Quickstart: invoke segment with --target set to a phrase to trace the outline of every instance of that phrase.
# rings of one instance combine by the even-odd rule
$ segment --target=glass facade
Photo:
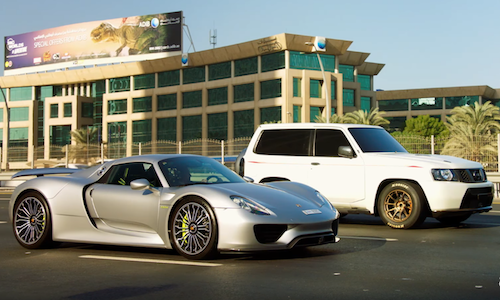
[[[303,53],[295,51],[290,51],[290,69],[296,69],[313,70],[322,71],[316,53]],[[323,65],[324,70],[327,72],[335,72],[335,56],[323,54],[320,54],[321,61]]]
[[[152,137],[152,121],[151,119],[148,119],[144,120],[137,120],[132,122],[132,137],[133,143],[143,143],[150,142]]]
[[[146,96],[148,97],[133,98],[133,113],[144,112],[151,112],[152,110],[152,97],[150,96]]]
[[[177,139],[176,134],[177,136],[177,118],[175,117],[171,117],[169,118],[161,118],[157,119],[157,140],[174,141],[178,140]]]
[[[93,118],[93,109],[94,111],[93,103],[86,102],[82,102],[82,104],[81,117],[86,118]]]
[[[205,82],[205,67],[203,66],[201,67],[197,67],[185,69],[183,69],[183,84],[188,84],[192,83]]]
[[[311,106],[310,109],[310,122],[314,122],[316,121],[316,117],[322,115],[322,112],[320,107]]]
[[[354,100],[354,90],[350,89],[343,89],[343,105],[346,106],[353,106],[355,105]]]
[[[293,97],[301,97],[301,87],[302,79],[300,78],[293,78]]]
[[[442,109],[443,107],[443,98],[441,97],[436,97],[438,98],[433,97],[430,97],[426,98],[420,98],[410,99],[411,106],[411,110],[423,110],[438,109]]]
[[[227,140],[228,125],[228,121],[227,112],[222,113],[208,114],[208,138],[210,139],[223,140]]]
[[[371,81],[371,77],[370,75],[366,75],[358,74],[357,79],[357,80],[360,84],[361,91],[362,90],[366,90],[370,91],[372,90]]]
[[[234,66],[235,70],[234,72],[236,77],[241,76],[253,74],[257,74],[258,72],[258,57],[256,56],[254,57],[253,57],[237,60],[234,61]]]
[[[121,99],[119,100],[109,100],[108,103],[108,115],[125,114],[127,113],[127,99]]]
[[[116,122],[108,123],[108,139],[109,143],[124,143],[124,145],[127,141],[127,121],[122,121],[124,122]]]
[[[472,105],[476,102],[479,102],[479,96],[460,96],[458,97],[445,97],[445,108],[448,109],[452,109],[456,107],[467,105]]]
[[[4,113],[4,109],[2,108],[0,108],[0,122],[3,122],[4,118],[4,114],[2,113]]]
[[[7,89],[5,88],[0,88],[0,102],[5,102],[5,99],[7,95]]]
[[[354,82],[354,66],[346,65],[339,65],[339,72],[342,73],[343,77],[343,81],[348,82]]]
[[[209,106],[214,105],[227,104],[228,102],[228,88],[226,87],[222,87],[220,88],[208,89],[208,104]]]
[[[50,144],[52,145],[56,145],[63,146],[71,143],[71,134],[70,136],[71,129],[71,125],[60,125],[58,126],[50,126],[49,130],[50,132]]]
[[[173,110],[177,109],[177,93],[171,93],[173,94],[158,95],[157,98],[157,109],[158,111],[169,110]]]
[[[313,98],[322,98],[322,80],[310,79],[310,97]]]
[[[66,117],[72,117],[72,103],[64,103],[63,110],[64,108],[63,116]]]
[[[281,97],[281,78],[279,79],[275,79],[267,81],[264,81],[260,82],[261,86],[261,92],[260,99],[267,99],[272,98]]]
[[[58,110],[58,105],[57,103],[55,104],[51,104],[50,107],[50,118],[58,118],[59,115]]]
[[[234,138],[245,137],[251,137],[254,132],[254,110],[252,109],[250,110],[234,111],[233,115],[234,123]]]
[[[183,95],[182,104],[182,108],[202,107],[202,90],[196,90],[198,91],[185,92],[181,95]]]
[[[280,52],[264,55],[261,56],[261,72],[265,72],[277,70],[286,68],[285,67],[285,52],[284,51]]]
[[[197,115],[193,116],[186,116],[182,117],[182,140],[185,141],[197,139],[201,139],[202,137],[202,116],[200,115]]]
[[[27,87],[20,87],[10,88],[10,101],[16,101],[33,100],[33,94],[32,92],[33,90],[31,86]]]
[[[170,71],[162,72],[158,73],[158,87],[160,87],[175,86],[180,84],[180,70],[172,70],[174,71]]]
[[[234,88],[234,103],[240,102],[253,101],[254,101],[255,98],[254,93],[254,83],[248,83],[250,84],[235,85]]]
[[[371,98],[369,97],[361,97],[361,110],[365,110],[363,111],[368,112],[371,110]]]
[[[281,122],[281,106],[276,107],[261,108],[260,111],[261,115],[260,118],[260,122],[261,124],[268,123],[276,123]]]
[[[231,76],[231,63],[229,60],[228,62],[224,62],[216,64],[209,65],[208,67],[209,77],[209,81],[221,79],[230,78]]]
[[[294,105],[293,108],[293,123],[300,123],[302,120],[301,106]]]
[[[130,91],[130,78],[128,75],[127,77],[115,78],[109,79],[109,93],[121,92],[126,91]]]
[[[134,90],[151,89],[155,88],[155,74],[153,73],[151,74],[136,75],[132,78],[134,78]]]
[[[398,100],[382,100],[378,101],[378,103],[380,111],[408,111],[408,100],[406,99],[402,99]]]
[[[384,118],[390,121],[390,123],[388,126],[388,131],[390,132],[399,131],[403,131],[406,125],[406,117],[386,117]]]
[[[29,107],[12,107],[14,108],[10,108],[10,121],[28,121],[30,116]],[[2,116],[3,118],[3,113]]]

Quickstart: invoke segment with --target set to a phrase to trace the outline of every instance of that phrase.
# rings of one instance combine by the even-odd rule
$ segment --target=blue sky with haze
[[[186,23],[189,27],[196,50],[200,51],[212,48],[209,42],[209,29],[217,29],[217,48],[282,33],[298,34],[354,41],[349,50],[372,53],[366,61],[386,64],[375,80],[374,88],[387,90],[416,88],[488,85],[494,88],[500,88],[499,76],[500,60],[497,53],[500,48],[499,26],[500,0],[486,0],[466,1],[460,0],[408,1],[404,0],[310,1],[289,0],[285,1],[260,0],[246,1],[156,1],[131,1],[127,0],[115,1],[96,0],[74,1],[52,1],[26,0],[22,1],[4,1],[0,13],[1,18],[0,33],[2,37],[61,26],[76,23],[183,10]],[[188,48],[189,44],[185,38],[183,47]],[[0,56],[4,58],[4,48],[1,48]]]

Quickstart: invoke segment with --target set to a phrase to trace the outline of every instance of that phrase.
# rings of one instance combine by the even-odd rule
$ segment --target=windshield
[[[406,152],[408,151],[388,133],[385,129],[381,128],[349,128],[349,130],[352,135],[363,152],[367,153],[374,152]]]
[[[163,160],[159,162],[159,166],[170,187],[183,186],[195,184],[237,183],[245,182],[242,178],[223,165],[211,158],[194,156],[182,156]]]

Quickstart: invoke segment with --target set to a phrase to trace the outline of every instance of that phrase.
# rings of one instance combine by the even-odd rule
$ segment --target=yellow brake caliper
[[[182,227],[181,225],[182,231],[182,237],[183,243],[185,246],[188,242],[186,238],[185,238],[188,233],[189,229],[189,223],[188,225],[189,220],[188,219],[187,214],[183,216],[182,223]]]

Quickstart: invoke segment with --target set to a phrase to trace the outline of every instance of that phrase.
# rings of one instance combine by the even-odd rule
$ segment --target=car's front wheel
[[[170,223],[170,239],[175,250],[183,256],[190,259],[207,259],[217,255],[217,223],[212,209],[208,203],[204,200],[196,197],[189,197],[181,201],[173,213]]]
[[[14,233],[17,240],[23,247],[31,249],[46,247],[52,245],[52,224],[50,210],[45,199],[39,194],[34,192],[30,192],[22,196],[16,203],[14,207],[13,226]]]
[[[383,189],[379,197],[378,204],[378,212],[384,223],[393,228],[400,229],[408,229],[419,225],[425,220],[424,207],[424,197],[419,187],[412,183],[404,181],[398,181],[396,182],[392,182]]]

